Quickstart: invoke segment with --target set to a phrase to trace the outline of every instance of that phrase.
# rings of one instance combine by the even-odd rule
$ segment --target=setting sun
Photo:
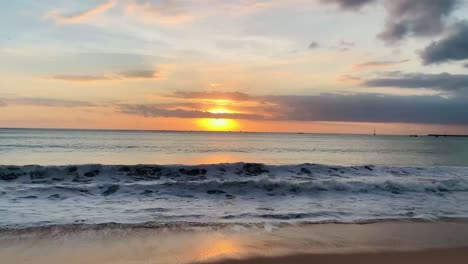
[[[213,108],[215,109],[211,109],[207,111],[207,112],[215,114],[226,114],[233,113],[233,112],[227,109],[223,108]]]
[[[235,130],[238,126],[238,124],[235,120],[231,119],[219,118],[209,118],[205,119],[199,119],[198,123],[204,130],[215,131],[231,131]]]

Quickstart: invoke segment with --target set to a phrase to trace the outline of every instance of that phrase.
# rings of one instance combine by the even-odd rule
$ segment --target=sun
[[[238,126],[238,122],[232,119],[224,118],[205,118],[203,119],[199,119],[198,122],[199,126],[201,126],[204,130],[213,131],[233,131],[237,129],[239,125]],[[227,109],[223,108],[214,108],[207,111],[208,112],[214,114],[232,114],[233,112]]]

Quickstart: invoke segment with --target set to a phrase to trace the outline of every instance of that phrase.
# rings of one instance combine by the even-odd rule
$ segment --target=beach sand
[[[213,262],[209,264],[304,264],[308,263],[321,264],[321,263],[332,264],[344,263],[351,264],[430,264],[458,264],[456,263],[464,264],[468,262],[468,248],[461,248],[459,249],[437,249],[407,252],[364,253],[340,254],[305,254],[299,255],[264,258],[254,258],[239,260],[225,260]]]
[[[364,224],[309,224],[276,226],[272,225],[188,225],[167,225],[163,227],[121,226],[117,225],[95,226],[53,227],[0,231],[0,263],[15,264],[56,264],[61,263],[76,264],[90,263],[111,264],[135,264],[162,263],[166,264],[203,263],[300,263],[413,263],[468,263],[468,222],[395,222]]]

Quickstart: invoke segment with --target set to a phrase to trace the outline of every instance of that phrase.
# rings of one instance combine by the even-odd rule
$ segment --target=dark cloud
[[[272,97],[270,99],[279,105],[275,120],[308,121],[352,122],[404,123],[441,124],[453,124],[468,125],[468,112],[467,101],[461,98],[453,98],[449,99],[439,96],[403,96],[368,94],[348,95],[326,94],[315,96],[290,96]]]
[[[421,56],[425,65],[430,64],[447,62],[452,61],[456,61],[468,59],[468,22],[464,21],[454,26],[450,33],[444,38],[438,41],[433,42],[422,52]]]
[[[36,106],[57,107],[91,107],[96,105],[84,101],[70,100],[61,99],[47,98],[25,97],[16,97],[12,98],[5,98],[1,99],[5,104],[16,105],[31,105]]]
[[[240,119],[245,119],[256,120],[265,119],[266,117],[259,115],[253,114],[231,113],[213,113],[205,111],[192,110],[178,109],[165,109],[163,105],[147,105],[121,105],[120,109],[123,113],[140,115],[148,117],[165,117],[188,118],[217,118]]]
[[[468,63],[466,63],[462,66],[465,68],[468,68]]]
[[[310,49],[315,49],[319,47],[319,44],[318,43],[314,41],[315,42],[311,42],[308,47]]]
[[[392,66],[404,63],[410,61],[407,59],[403,59],[405,60],[399,60],[393,61],[389,60],[375,61],[370,61],[353,65],[352,67],[358,69],[367,68],[386,67]]]
[[[55,75],[57,76],[52,76],[51,79],[63,81],[76,82],[86,82],[101,81],[110,80],[110,78],[103,76],[83,75]]]
[[[460,74],[452,74],[446,73],[434,74],[412,73],[407,74],[396,72],[383,77],[365,81],[364,84],[370,87],[393,87],[415,89],[429,89],[441,91],[457,91],[468,90],[468,75]]]
[[[366,5],[377,1],[375,0],[321,0],[322,3],[329,4],[334,4],[338,5],[341,9],[346,10],[359,10]]]
[[[187,91],[177,91],[170,95],[172,97],[188,99],[223,99],[227,100],[244,101],[248,101],[253,99],[253,97],[245,93],[239,92],[207,92]]]
[[[408,36],[432,36],[440,33],[444,30],[447,19],[460,4],[460,0],[386,0],[385,4],[387,11],[387,19],[384,31],[378,36],[389,44],[400,40]]]

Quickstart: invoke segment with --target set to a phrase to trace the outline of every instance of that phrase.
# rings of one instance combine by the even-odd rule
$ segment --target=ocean
[[[384,221],[396,219],[419,220],[458,219],[468,217],[468,138],[353,135],[292,134],[270,133],[127,131],[19,129],[0,129],[0,228],[16,228],[58,225],[94,225],[116,223],[124,225],[164,225],[172,223],[193,224],[229,224],[233,223],[254,224],[298,223],[350,223]]]

